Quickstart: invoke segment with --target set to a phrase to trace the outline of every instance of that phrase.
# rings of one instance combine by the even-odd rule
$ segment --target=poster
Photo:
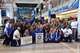
[[[26,37],[22,37],[21,40],[21,45],[33,44],[32,43],[32,36],[28,36]]]
[[[36,33],[36,43],[43,43],[43,33]]]

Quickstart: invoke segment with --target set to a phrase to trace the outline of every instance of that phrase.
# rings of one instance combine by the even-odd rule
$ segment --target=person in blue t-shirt
[[[31,18],[31,20],[29,16],[27,20],[26,18],[24,21],[26,24],[27,26],[28,23],[32,24],[35,20],[35,18]]]
[[[60,42],[61,34],[59,30],[57,29],[55,33],[52,35],[54,35],[54,39],[52,40],[56,43],[59,43]]]
[[[34,26],[31,26],[29,32],[32,37],[32,42],[35,43],[35,31],[33,27]]]
[[[51,38],[50,39],[50,35],[46,29],[45,36],[45,42],[49,42]]]
[[[50,34],[50,40],[51,38],[50,42],[54,42],[53,41],[55,35],[54,34],[56,30],[56,27],[51,27],[49,32]]]
[[[5,41],[4,39],[3,45],[9,45],[10,39],[10,35],[13,29],[12,28],[12,23],[9,23],[9,26],[5,28],[4,33]]]
[[[39,26],[39,24],[35,30],[36,33],[43,33],[42,25]]]

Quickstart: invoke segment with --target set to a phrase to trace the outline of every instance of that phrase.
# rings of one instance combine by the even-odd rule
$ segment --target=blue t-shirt
[[[12,27],[11,29],[9,26],[5,28],[7,29],[4,31],[4,35],[6,35],[8,34],[9,36],[12,31]],[[6,33],[7,31],[7,34]]]
[[[32,37],[35,37],[35,30],[30,30],[29,33]]]
[[[26,24],[27,26],[28,22],[28,19],[25,19],[24,21]]]
[[[30,23],[31,25],[35,20],[35,18],[31,18]],[[28,22],[28,19],[25,19],[24,21],[26,24],[27,26]]]
[[[41,29],[36,29],[35,32],[38,33],[43,33],[43,30]]]
[[[35,20],[35,18],[32,18],[30,21],[31,25]]]

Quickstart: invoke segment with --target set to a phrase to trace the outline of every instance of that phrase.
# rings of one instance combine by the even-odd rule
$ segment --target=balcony
[[[70,0],[53,0],[49,3],[51,4],[51,8],[54,8],[67,2],[68,1]]]
[[[48,5],[47,3],[46,5],[42,11],[40,12],[43,13],[49,10]]]
[[[13,2],[18,3],[30,3],[34,4],[35,3],[39,3],[39,0],[16,0]]]
[[[40,15],[40,12],[39,12],[34,16],[36,17]]]

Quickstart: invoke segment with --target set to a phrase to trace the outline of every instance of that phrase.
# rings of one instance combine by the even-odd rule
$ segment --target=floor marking
[[[67,47],[71,50],[76,53],[78,51],[70,47],[64,43],[62,43],[63,45]]]

